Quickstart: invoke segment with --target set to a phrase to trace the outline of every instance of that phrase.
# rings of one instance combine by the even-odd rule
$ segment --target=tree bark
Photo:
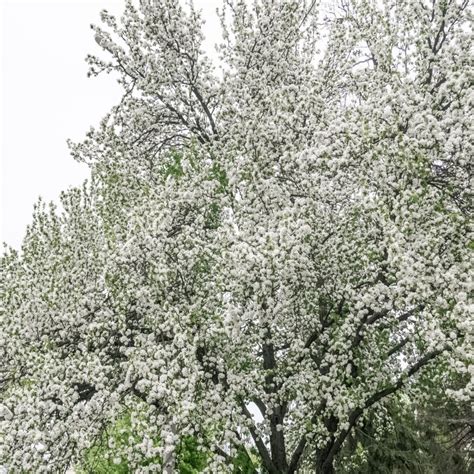
[[[163,460],[163,473],[166,474],[171,474],[175,473],[176,455],[176,446],[173,445],[171,450],[167,453]],[[176,433],[176,428],[174,424],[170,425],[170,427],[171,434],[175,435]]]
[[[315,472],[318,474],[334,474],[335,472],[332,460],[328,459],[328,456],[331,450],[333,443],[330,443],[320,450],[317,450],[316,454],[315,467]]]

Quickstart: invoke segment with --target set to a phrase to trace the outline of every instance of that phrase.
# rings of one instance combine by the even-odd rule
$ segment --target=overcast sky
[[[123,0],[0,0],[1,30],[1,104],[0,142],[1,146],[0,240],[16,248],[20,246],[26,226],[30,222],[34,203],[39,195],[46,200],[57,200],[60,191],[81,183],[88,175],[87,167],[76,162],[69,156],[66,139],[81,140],[91,125],[96,125],[109,109],[120,99],[121,89],[110,75],[88,80],[86,76],[87,66],[84,60],[86,54],[98,52],[89,24],[99,22],[99,11],[104,8],[113,13],[121,13]],[[214,11],[220,0],[195,0],[195,4],[204,11],[206,21],[205,32],[209,45],[217,41],[218,22]]]

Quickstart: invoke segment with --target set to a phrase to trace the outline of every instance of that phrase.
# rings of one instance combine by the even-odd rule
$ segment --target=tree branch
[[[251,422],[248,428],[259,453],[263,463],[269,474],[280,474],[280,471],[276,467],[273,462],[271,458],[267,448],[258,434],[253,424],[253,419],[251,414],[246,406],[244,402],[241,402],[241,408],[243,413],[249,420]]]
[[[405,384],[407,379],[414,375],[420,370],[444,351],[448,348],[445,345],[445,347],[431,351],[421,358],[418,362],[411,366],[404,376],[401,376],[396,383],[381,390],[372,395],[362,406],[353,411],[349,417],[349,426],[345,431],[344,429],[336,440],[324,461],[323,466],[327,467],[331,465],[335,456],[339,451],[346,438],[361,415],[369,408],[382,399],[400,390]]]

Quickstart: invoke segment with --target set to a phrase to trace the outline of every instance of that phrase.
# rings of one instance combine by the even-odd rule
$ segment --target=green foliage
[[[227,190],[229,181],[226,172],[220,166],[217,162],[213,164],[212,169],[212,178],[217,180],[219,182],[219,186],[217,192],[219,193],[223,193]]]
[[[165,178],[171,176],[175,178],[181,178],[184,174],[184,170],[182,164],[182,155],[178,152],[174,151],[171,152],[169,161],[165,164],[163,172]]]
[[[233,474],[255,474],[259,471],[257,469],[259,456],[256,451],[252,449],[249,453],[244,446],[238,446],[237,453],[232,462],[233,470]]]
[[[137,436],[134,432],[130,414],[126,414],[121,418],[112,426],[105,430],[97,441],[85,454],[83,463],[76,471],[81,474],[128,474],[134,471],[129,465],[126,460],[122,459],[119,454],[121,450],[125,449],[132,444],[137,444],[138,440]],[[186,436],[182,438],[177,450],[176,462],[179,474],[196,474],[202,472],[207,464],[209,453],[199,448],[197,440],[191,436]],[[152,458],[143,458],[139,465],[143,467],[160,462],[159,458],[156,457]],[[157,446],[160,440],[155,438],[154,445]]]
[[[203,471],[207,464],[209,453],[204,450],[201,450],[196,439],[191,436],[184,436],[178,448],[177,457],[178,472],[181,474],[196,474]]]
[[[387,413],[381,418],[372,414],[349,438],[342,454],[337,461],[336,472],[349,474],[364,473],[390,474],[397,473],[442,474],[446,473],[465,474],[469,472],[469,454],[464,453],[462,447],[453,442],[456,438],[455,431],[446,420],[461,419],[467,415],[459,413],[460,406],[455,404],[437,407],[434,405],[428,409],[416,408],[397,401],[392,401],[387,407]]]
[[[132,424],[130,414],[126,414],[113,425],[104,431],[96,443],[85,453],[83,465],[78,469],[78,473],[111,474],[128,474],[130,470],[127,462],[119,458],[116,453],[130,444],[130,437],[136,438],[133,433]],[[150,459],[144,462],[149,463]]]
[[[214,229],[218,228],[219,224],[220,216],[220,210],[219,206],[215,203],[212,203],[209,207],[205,215],[205,227],[208,229]]]
[[[125,460],[117,454],[131,444],[135,444],[138,440],[133,428],[130,414],[125,414],[112,426],[105,430],[97,441],[85,454],[83,463],[75,470],[80,474],[128,474],[134,471]],[[184,436],[178,446],[176,454],[176,462],[177,472],[181,474],[198,474],[206,468],[210,457],[210,452],[200,446],[195,437],[191,436]],[[253,449],[249,451],[243,446],[239,446],[236,454],[232,461],[232,473],[237,474],[257,474],[259,465],[257,452]],[[139,465],[144,467],[153,463],[161,462],[159,458],[148,459],[144,458]],[[157,446],[160,440],[156,439],[153,443]]]

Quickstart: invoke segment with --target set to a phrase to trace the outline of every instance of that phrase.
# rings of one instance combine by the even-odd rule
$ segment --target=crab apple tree
[[[123,99],[81,143],[70,143],[73,157],[90,165],[91,177],[82,188],[63,192],[61,212],[39,202],[20,251],[6,250],[1,261],[0,358],[0,463],[15,471],[55,472],[80,462],[82,454],[126,415],[132,435],[112,451],[135,472],[174,472],[180,440],[191,437],[207,455],[208,472],[232,472],[232,460],[237,452],[258,460],[255,468],[267,473],[330,472],[352,430],[369,415],[384,413],[386,400],[403,395],[426,405],[452,374],[463,383],[444,395],[465,402],[473,396],[472,239],[472,10],[468,0],[343,0],[331,2],[299,0],[226,0],[219,10],[223,37],[211,57],[205,52],[203,19],[196,7],[171,0],[128,2],[120,19],[102,11],[103,26],[92,27],[104,57],[89,56],[90,75],[113,73],[124,88]]]

